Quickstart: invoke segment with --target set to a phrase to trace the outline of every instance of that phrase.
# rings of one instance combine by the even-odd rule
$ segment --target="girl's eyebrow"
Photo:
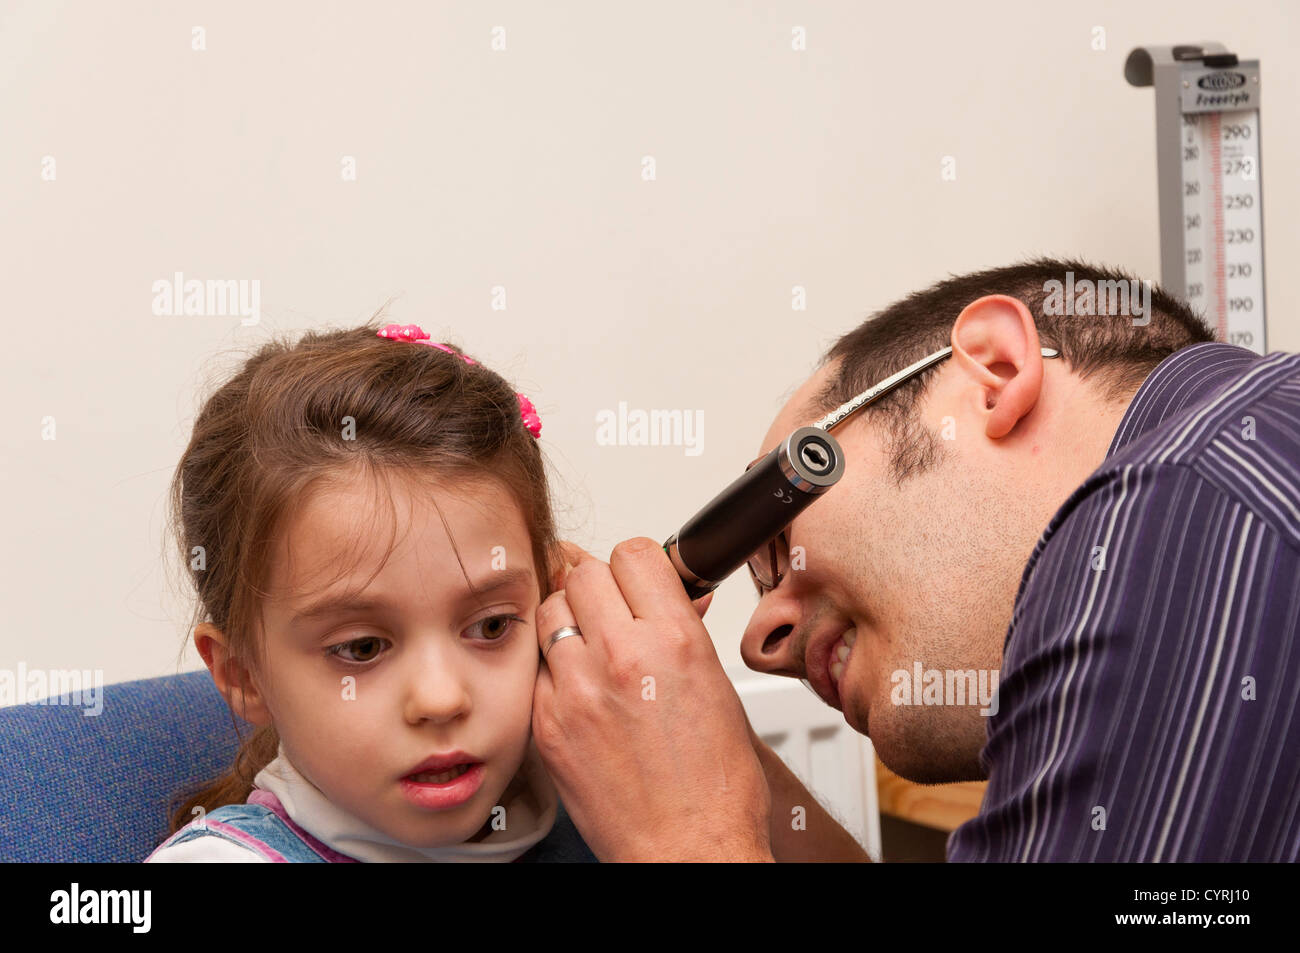
[[[381,610],[391,608],[391,604],[384,599],[363,596],[358,593],[327,596],[298,610],[291,619],[289,625],[295,626],[344,612]],[[474,592],[464,587],[461,594],[462,601],[514,586],[533,583],[534,575],[530,569],[518,568],[507,570],[498,570],[474,583]]]

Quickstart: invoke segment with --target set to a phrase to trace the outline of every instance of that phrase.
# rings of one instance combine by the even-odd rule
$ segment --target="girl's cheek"
[[[531,681],[535,681],[541,665],[541,658],[538,650],[536,637],[532,632],[528,632],[525,639],[520,640],[522,644],[517,648],[520,656],[519,663],[519,670]]]

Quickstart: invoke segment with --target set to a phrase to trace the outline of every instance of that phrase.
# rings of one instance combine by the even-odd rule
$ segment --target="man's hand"
[[[640,537],[615,546],[608,565],[572,546],[566,546],[568,559],[578,561],[562,580],[565,588],[550,595],[537,610],[537,635],[543,652],[556,629],[577,624],[584,636],[555,642],[539,672],[532,719],[534,739],[569,814],[595,854],[603,861],[770,860],[770,795],[739,697],[725,674],[700,616],[709,598],[693,606],[660,544]]]

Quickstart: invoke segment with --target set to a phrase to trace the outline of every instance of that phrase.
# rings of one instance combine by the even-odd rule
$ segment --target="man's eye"
[[[327,649],[327,654],[351,662],[360,664],[371,661],[380,653],[381,643],[385,640],[371,636],[340,643]]]
[[[481,631],[483,635],[475,640],[492,641],[501,641],[514,629],[512,623],[524,624],[525,620],[516,616],[505,614],[488,617],[470,626],[467,632]]]

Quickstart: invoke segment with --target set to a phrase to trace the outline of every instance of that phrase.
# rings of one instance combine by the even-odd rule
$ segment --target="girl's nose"
[[[454,653],[447,651],[426,651],[414,654],[409,658],[410,668],[405,674],[405,717],[412,725],[421,721],[446,722],[467,715],[471,709],[471,696],[464,671],[456,663]]]

